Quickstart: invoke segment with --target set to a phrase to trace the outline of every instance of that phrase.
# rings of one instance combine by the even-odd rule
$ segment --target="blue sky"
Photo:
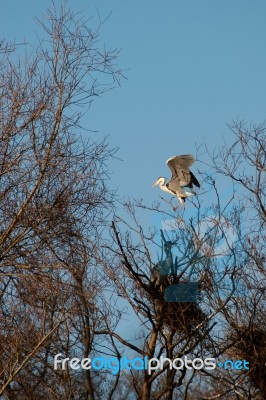
[[[122,81],[122,87],[110,92],[102,99],[97,99],[84,121],[85,126],[108,136],[111,146],[119,148],[118,156],[124,161],[111,162],[113,188],[118,186],[120,195],[141,197],[149,202],[159,198],[159,188],[152,189],[151,185],[158,176],[169,176],[165,160],[176,154],[195,153],[195,143],[200,144],[205,140],[211,149],[222,142],[222,134],[226,134],[230,137],[226,124],[236,119],[244,119],[253,123],[265,121],[266,92],[266,2],[262,0],[251,1],[245,0],[169,0],[164,2],[157,0],[112,0],[87,1],[83,0],[70,0],[69,4],[75,11],[87,8],[84,12],[89,16],[96,13],[96,7],[103,18],[112,12],[102,31],[102,38],[107,46],[121,48],[120,66],[126,70],[127,80]],[[41,15],[50,2],[46,0],[39,1],[27,0],[15,0],[1,4],[0,29],[1,36],[10,39],[30,41],[38,29],[32,17]],[[196,164],[194,170],[203,166]]]

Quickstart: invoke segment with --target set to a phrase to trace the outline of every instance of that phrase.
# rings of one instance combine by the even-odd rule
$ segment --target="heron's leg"
[[[176,206],[174,206],[172,204],[172,200],[176,198],[177,197],[182,206],[184,205],[184,201],[178,196],[174,197],[176,196],[172,197],[171,201],[171,205],[173,209],[174,213],[179,207],[178,203]]]
[[[179,205],[175,206],[172,206],[174,213],[179,207]]]
[[[178,192],[177,194],[176,192],[176,196],[181,204],[182,205],[184,206],[185,202],[184,201]]]

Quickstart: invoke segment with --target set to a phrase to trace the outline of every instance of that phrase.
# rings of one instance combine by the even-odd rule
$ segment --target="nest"
[[[152,284],[149,288],[149,296],[152,298],[155,305],[155,309],[160,316],[162,311],[164,316],[162,323],[166,325],[170,328],[183,333],[192,334],[198,328],[201,332],[206,328],[207,324],[203,323],[206,318],[206,314],[201,309],[197,302],[198,296],[197,286],[191,286],[191,283],[184,282],[177,285],[165,284],[158,288]],[[184,301],[187,299],[193,301]],[[191,294],[191,287],[193,289]]]
[[[160,305],[164,308],[164,323],[171,328],[185,333],[190,334],[199,326],[203,328],[201,325],[204,320],[206,316],[205,315],[197,304],[193,302],[173,303],[174,302],[168,303],[164,302]]]
[[[243,327],[238,327],[235,331],[231,333],[230,338],[235,344],[232,348],[232,352],[234,352],[234,357],[244,360],[248,361],[250,370],[249,375],[250,381],[253,386],[260,391],[261,398],[266,399],[266,331],[260,328],[254,327]]]

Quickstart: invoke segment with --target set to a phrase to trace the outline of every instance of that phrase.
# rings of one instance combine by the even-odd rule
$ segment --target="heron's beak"
[[[157,180],[153,183],[152,187],[154,187],[158,184],[158,180]]]

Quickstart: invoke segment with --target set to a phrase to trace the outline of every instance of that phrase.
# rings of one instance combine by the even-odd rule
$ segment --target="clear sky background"
[[[159,189],[152,189],[151,185],[158,176],[169,176],[165,160],[176,154],[195,153],[195,143],[200,144],[205,140],[211,149],[222,142],[222,134],[229,134],[226,124],[238,119],[244,119],[252,123],[259,123],[265,121],[266,100],[266,0],[159,0],[97,0],[68,0],[72,10],[83,10],[89,16],[96,13],[96,7],[103,18],[112,12],[110,17],[102,29],[102,38],[107,46],[122,48],[119,65],[126,70],[127,80],[122,81],[122,87],[107,93],[103,99],[97,99],[84,121],[85,126],[104,135],[109,135],[110,146],[119,147],[118,155],[123,161],[111,162],[113,188],[118,186],[120,195],[142,197],[147,201],[158,200]],[[0,17],[0,34],[7,39],[19,41],[25,40],[30,42],[39,28],[34,22],[33,16],[41,16],[50,2],[46,0],[39,1],[29,0],[2,1]]]

